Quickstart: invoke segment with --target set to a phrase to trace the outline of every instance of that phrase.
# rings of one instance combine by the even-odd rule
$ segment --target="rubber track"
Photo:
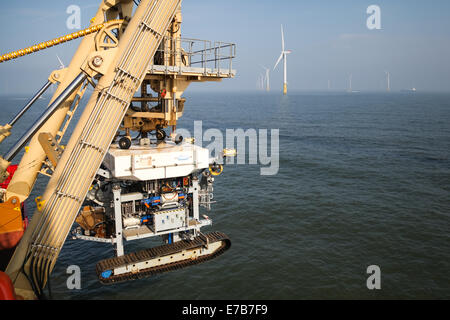
[[[97,263],[96,270],[100,282],[105,285],[109,285],[132,280],[136,280],[153,276],[159,274],[172,271],[199,264],[213,259],[221,255],[231,247],[231,241],[225,234],[217,232],[206,234],[210,244],[220,241],[225,243],[217,250],[214,253],[194,259],[190,259],[177,262],[156,267],[141,270],[137,273],[129,273],[117,275],[112,275],[106,279],[101,276],[103,272],[128,265],[146,261],[152,259],[162,257],[180,252],[184,250],[189,250],[205,246],[205,241],[199,237],[192,240],[185,240],[177,242],[173,244],[156,247],[147,249],[119,257],[103,260]]]

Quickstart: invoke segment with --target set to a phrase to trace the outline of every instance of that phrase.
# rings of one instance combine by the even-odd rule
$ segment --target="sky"
[[[272,69],[281,52],[281,24],[284,25],[286,45],[293,52],[288,57],[288,85],[290,91],[306,91],[327,90],[329,81],[332,89],[342,91],[348,89],[349,75],[353,74],[353,90],[376,91],[386,90],[385,70],[390,72],[391,90],[396,91],[414,87],[421,91],[450,91],[450,1],[446,0],[276,0],[183,0],[183,37],[237,43],[237,55],[233,65],[237,72],[236,79],[225,80],[221,83],[197,84],[191,86],[191,91],[256,91],[258,78],[264,71],[261,66],[271,67],[271,91],[282,91],[282,68]],[[87,27],[99,4],[99,0],[20,0],[22,1],[0,1],[2,16],[0,23],[1,54],[27,47],[75,31],[67,29],[66,22],[69,16],[66,11],[71,4],[81,6],[81,27]],[[25,57],[0,64],[0,94],[32,93],[41,87],[51,72],[59,67],[57,54],[67,66],[79,43],[79,39],[69,44],[65,44]],[[366,9],[371,5],[379,5],[381,12],[381,30],[368,30],[366,21],[370,17]]]

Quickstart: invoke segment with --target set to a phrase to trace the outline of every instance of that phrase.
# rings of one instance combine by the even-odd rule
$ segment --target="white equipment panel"
[[[209,150],[192,144],[186,143],[178,145],[171,142],[155,145],[145,146],[133,145],[127,150],[122,150],[116,145],[112,145],[105,157],[104,164],[111,172],[113,177],[122,179],[142,181],[160,179],[164,179],[187,176],[194,171],[201,169],[205,169],[209,167]]]
[[[186,226],[186,209],[176,209],[174,210],[167,210],[156,212],[154,215],[154,224],[155,232],[160,232],[168,230],[177,229],[182,228]]]

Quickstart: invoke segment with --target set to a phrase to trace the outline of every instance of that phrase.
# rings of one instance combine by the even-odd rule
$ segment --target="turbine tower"
[[[291,53],[293,51],[289,50],[285,50],[285,46],[284,35],[283,25],[281,25],[282,46],[282,49],[281,54],[275,65],[274,70],[275,70],[278,65],[283,58],[284,66],[284,83],[283,92],[285,96],[287,93],[287,55]]]
[[[353,75],[351,73],[349,76],[349,87],[348,92],[352,93],[353,92],[352,85],[352,79]]]
[[[262,66],[261,66],[265,71],[266,72],[265,75],[265,81],[266,91],[269,92],[270,90],[270,69],[266,67]]]
[[[264,90],[264,75],[261,73],[258,78],[257,84],[258,90]]]
[[[385,71],[387,78],[387,92],[390,92],[391,88],[390,90],[390,73],[387,71]]]

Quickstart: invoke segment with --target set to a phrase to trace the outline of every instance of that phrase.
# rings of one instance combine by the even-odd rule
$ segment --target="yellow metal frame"
[[[6,233],[22,231],[24,230],[22,216],[20,201],[17,197],[13,197],[4,203],[0,203],[0,234],[6,234]]]
[[[62,70],[54,70],[48,80],[59,84],[50,104],[60,95],[82,71],[89,76],[88,81],[96,87],[74,129],[61,157],[57,162],[53,161],[51,176],[44,194],[36,200],[37,209],[6,271],[13,281],[17,293],[27,299],[39,297],[54,266],[68,234],[79,212],[86,195],[109,147],[119,130],[152,131],[158,126],[165,128],[171,126],[173,131],[184,110],[184,100],[181,96],[192,81],[220,81],[224,76],[220,75],[171,73],[159,73],[150,71],[158,48],[168,48],[164,58],[165,66],[178,67],[185,66],[179,48],[181,40],[181,0],[141,0],[137,9],[133,11],[134,2],[130,0],[103,0],[89,28],[63,37],[5,55],[0,58],[0,63],[81,37],[82,41],[69,66]],[[5,218],[4,212],[17,211],[17,206],[29,197],[39,172],[49,174],[43,165],[50,160],[37,139],[43,133],[56,138],[59,143],[85,91],[87,83],[80,85],[35,135],[32,139],[8,187],[6,195],[7,202],[0,204],[0,218]],[[143,104],[152,101],[164,101],[165,112],[133,112],[128,109],[133,99]],[[123,29],[119,37],[104,45],[99,45],[111,29],[116,27]],[[156,97],[147,95],[147,86],[157,93]],[[0,169],[9,165],[0,157]],[[18,205],[11,209],[12,201],[17,201]],[[140,89],[141,96],[136,100],[135,95]]]

